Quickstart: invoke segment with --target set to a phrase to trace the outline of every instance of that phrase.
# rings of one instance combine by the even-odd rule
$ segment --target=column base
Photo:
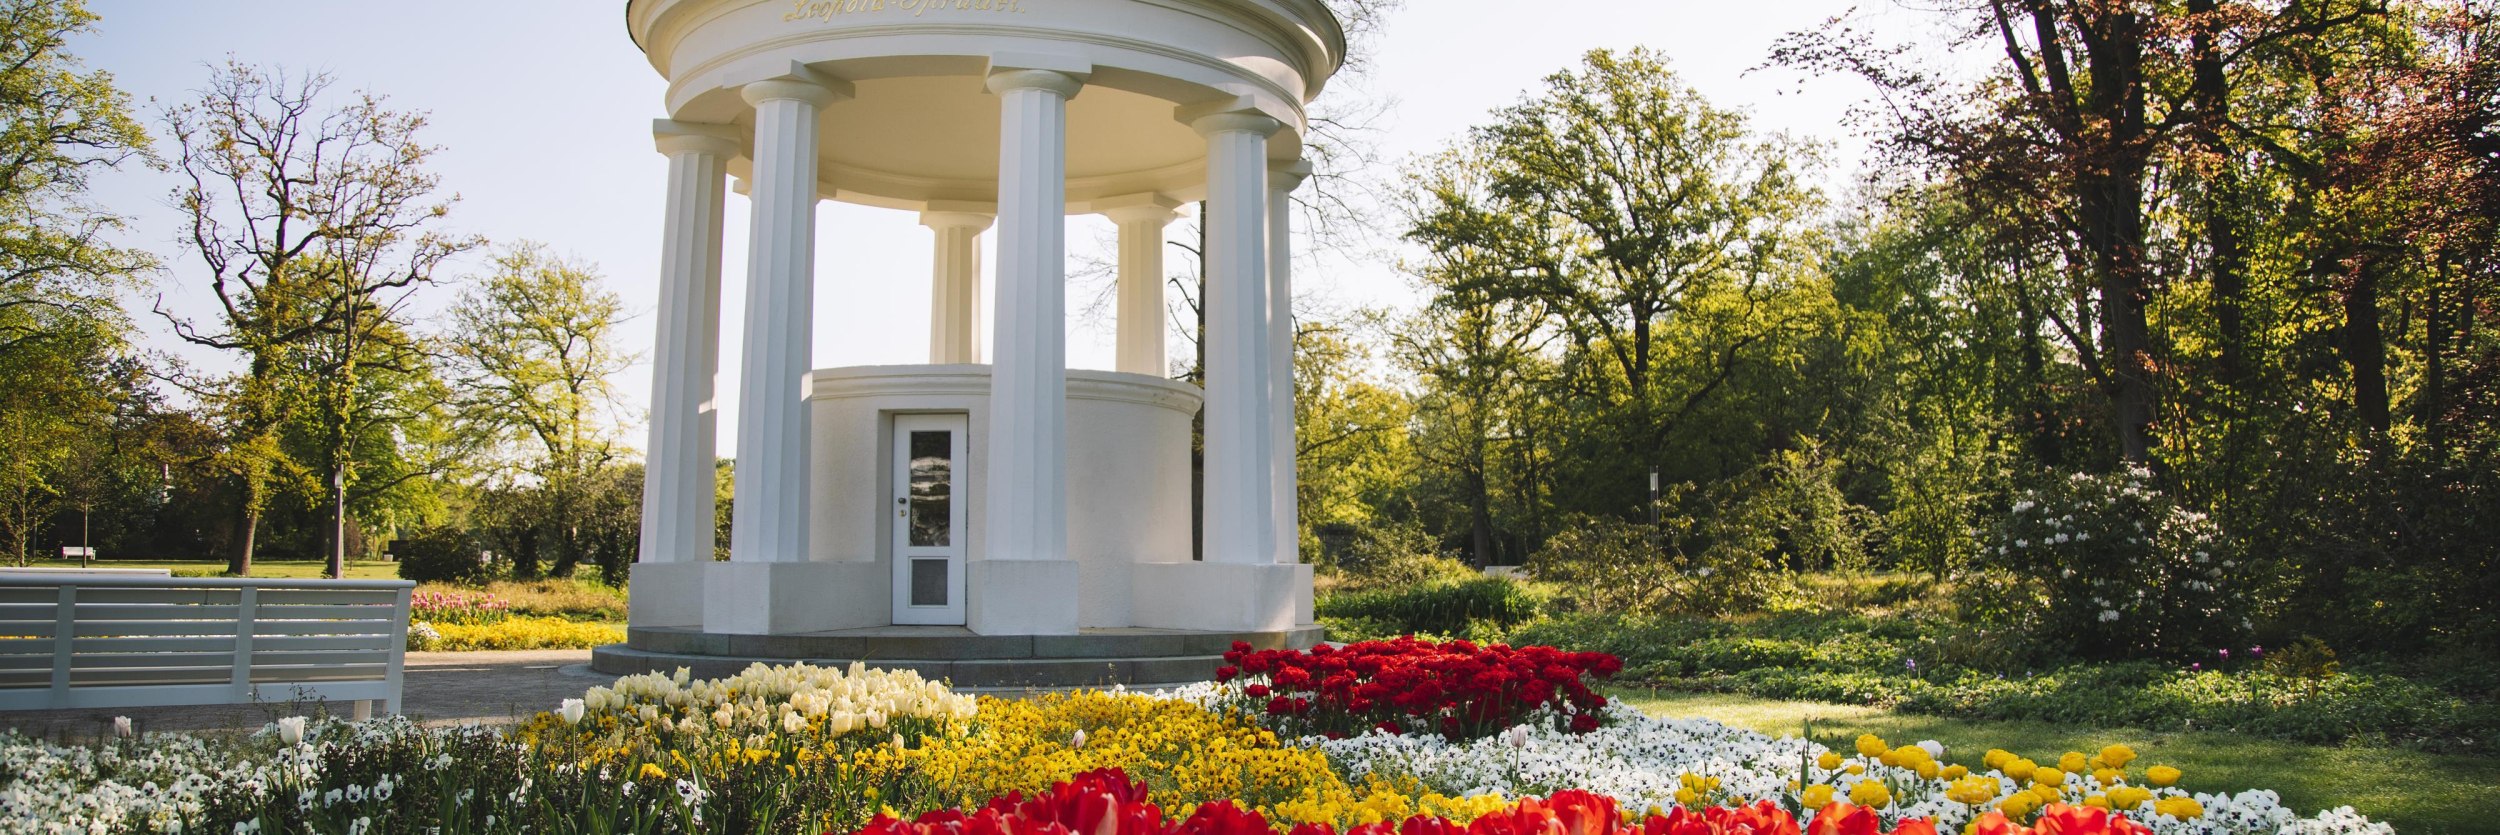
[[[705,581],[708,569],[715,563],[707,562],[655,562],[635,564],[628,578],[629,623],[638,628],[701,627],[704,621]]]
[[[812,562],[756,563],[710,563],[703,587],[703,627],[706,632],[745,635],[787,635],[887,625],[891,623],[892,577],[886,564],[871,562]]]
[[[976,560],[967,563],[967,627],[977,635],[1074,635],[1079,633],[1080,565],[1073,560]]]
[[[1140,627],[1197,630],[1259,631],[1287,630],[1311,622],[1310,608],[1313,592],[1313,569],[1309,565],[1194,563],[1139,564],[1133,568],[1136,625]]]

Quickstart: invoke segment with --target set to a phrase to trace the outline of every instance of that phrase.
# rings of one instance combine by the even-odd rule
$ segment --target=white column
[[[1116,371],[1162,378],[1168,375],[1165,270],[1166,229],[1178,216],[1172,206],[1157,198],[1131,205],[1105,209],[1101,213],[1118,225],[1118,263],[1116,329],[1117,351]]]
[[[1207,271],[1205,354],[1205,560],[1212,563],[1261,564],[1276,561],[1276,523],[1271,471],[1268,268],[1268,190],[1267,139],[1281,128],[1279,121],[1254,111],[1237,110],[1196,117],[1191,124],[1209,142],[1205,264]]]
[[[956,211],[923,211],[920,221],[934,232],[930,362],[934,364],[968,364],[980,362],[980,283],[979,236],[993,224],[991,214]]]
[[[815,207],[817,202],[817,122],[820,109],[839,97],[833,90],[809,80],[760,81],[742,87],[742,95],[755,109],[751,186],[753,214],[750,240],[732,530],[732,559],[741,562],[800,562],[808,560],[809,441],[804,377],[811,369]]]
[[[1065,349],[1065,209],[1066,103],[1083,85],[1073,74],[1041,69],[1001,69],[990,74],[987,87],[1001,98],[1002,116],[998,211],[998,257],[989,454],[986,470],[986,558],[993,560],[1067,560]]]
[[[726,170],[728,161],[743,150],[732,127],[655,120],[654,131],[659,150],[668,157],[668,180],[660,268],[661,295],[657,315],[639,562],[709,562],[714,546],[714,464],[717,414],[713,400],[719,353],[719,309]]]
[[[1291,270],[1293,254],[1291,193],[1312,173],[1309,163],[1296,163],[1271,170],[1266,237],[1268,249],[1270,424],[1271,483],[1276,530],[1274,562],[1292,565],[1300,562],[1299,545],[1295,347]]]

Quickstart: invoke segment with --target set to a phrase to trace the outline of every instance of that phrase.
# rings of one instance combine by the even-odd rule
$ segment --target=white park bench
[[[413,583],[407,581],[275,580],[64,574],[0,574],[0,710],[89,709],[308,701],[353,702],[356,717],[400,708],[405,644]]]

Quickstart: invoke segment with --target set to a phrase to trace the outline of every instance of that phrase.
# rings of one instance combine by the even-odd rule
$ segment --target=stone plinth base
[[[596,649],[591,667],[604,674],[628,675],[688,668],[697,678],[719,678],[737,674],[753,664],[807,664],[838,667],[857,661],[881,668],[904,669],[966,689],[1000,689],[1175,685],[1210,680],[1224,653],[1237,640],[1261,649],[1301,649],[1316,645],[1325,637],[1316,625],[1273,631],[1196,631],[1140,629],[1091,629],[1068,635],[979,635],[961,627],[890,626],[799,635],[736,635],[687,629],[628,629],[628,643]]]
[[[637,563],[629,576],[629,617],[632,624],[659,627],[700,627],[704,617],[705,583],[708,570],[714,563],[708,560],[700,562],[661,562]]]
[[[849,562],[708,563],[702,588],[703,629],[724,634],[769,635],[803,633],[883,625],[891,622],[892,582],[889,570],[883,563]],[[647,625],[637,617],[635,625]]]
[[[1076,635],[1079,631],[1080,564],[1072,560],[975,560],[966,564],[966,627],[976,635]]]
[[[1132,573],[1135,590],[1135,624],[1151,628],[1192,628],[1237,631],[1284,631],[1312,621],[1313,568],[1309,565],[1194,563],[1137,564]]]

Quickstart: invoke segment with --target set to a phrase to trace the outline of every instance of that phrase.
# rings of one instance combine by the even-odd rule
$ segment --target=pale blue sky
[[[664,167],[648,135],[664,86],[626,35],[616,0],[427,0],[393,3],[290,0],[90,0],[104,18],[96,34],[72,47],[92,66],[113,72],[152,123],[158,107],[185,99],[228,54],[256,63],[332,73],[338,94],[365,88],[388,96],[395,106],[430,112],[429,140],[444,147],[433,168],[461,199],[450,225],[501,241],[534,240],[595,263],[636,314],[623,338],[638,354],[649,351]],[[1852,79],[1803,79],[1783,68],[1754,72],[1775,38],[1847,9],[1849,0],[1638,0],[1634,2],[1548,3],[1511,0],[1415,0],[1392,21],[1363,86],[1397,98],[1383,135],[1384,157],[1394,161],[1438,149],[1591,48],[1648,46],[1668,54],[1684,77],[1718,104],[1751,110],[1759,126],[1831,142],[1836,166],[1826,180],[1841,188],[1864,146],[1840,118],[1867,90]],[[930,236],[906,213],[827,203],[821,208],[815,358],[819,367],[917,362],[926,356]],[[97,199],[135,221],[129,243],[160,253],[168,268],[159,281],[169,307],[204,314],[199,263],[177,245],[181,219],[165,205],[175,182],[166,174],[135,168],[99,179]],[[1411,305],[1412,295],[1386,252],[1305,258],[1296,277],[1307,299],[1330,307]],[[746,218],[744,200],[729,200],[722,400],[733,409]],[[1071,294],[1070,365],[1102,369],[1112,362],[1111,324],[1085,315],[1088,298]],[[626,440],[639,446],[650,370],[642,363],[619,376]],[[1870,0],[1874,28],[1895,40],[1933,40],[1922,17]],[[1071,218],[1071,255],[1104,258],[1111,227],[1097,218]],[[134,305],[150,347],[180,350],[141,298]],[[184,350],[184,357],[213,369],[221,358]],[[723,417],[722,454],[731,452],[731,413]],[[458,290],[434,289],[434,310]]]

